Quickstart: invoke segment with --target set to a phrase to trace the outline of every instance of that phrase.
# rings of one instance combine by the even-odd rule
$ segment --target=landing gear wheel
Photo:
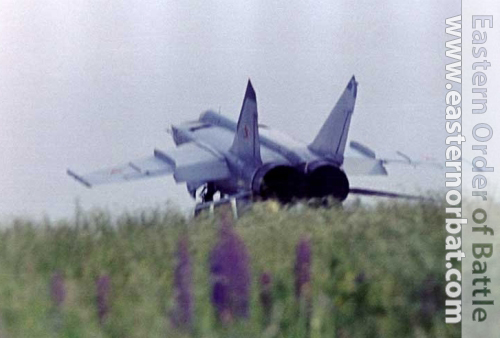
[[[212,202],[214,196],[217,191],[214,183],[208,182],[203,189],[200,194],[203,202]]]

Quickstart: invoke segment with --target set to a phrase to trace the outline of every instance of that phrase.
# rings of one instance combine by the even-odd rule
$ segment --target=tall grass
[[[214,250],[221,247],[220,217],[203,216],[190,220],[172,211],[156,210],[123,215],[114,220],[107,213],[96,211],[78,214],[75,220],[37,223],[19,220],[3,226],[0,232],[0,337],[345,337],[460,337],[460,327],[444,324],[444,208],[439,205],[420,203],[388,203],[368,208],[360,206],[326,209],[278,209],[275,205],[262,203],[234,222],[235,246],[242,247],[241,259],[248,257],[249,288],[248,311],[227,321],[221,320],[213,301],[214,289],[213,262]],[[179,318],[181,299],[189,299],[190,312],[184,312],[182,322],[189,321],[188,328],[171,320],[174,313]],[[179,280],[191,279],[190,288],[180,289]],[[102,286],[102,278],[107,278],[109,285]],[[239,267],[239,274],[245,274],[246,268]]]

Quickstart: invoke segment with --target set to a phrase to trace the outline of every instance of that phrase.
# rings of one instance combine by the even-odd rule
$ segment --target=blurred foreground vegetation
[[[0,228],[0,337],[284,337],[460,337],[460,326],[444,324],[444,207],[435,204],[394,202],[368,207],[353,205],[343,208],[321,209],[307,208],[281,209],[271,203],[256,204],[250,212],[234,222],[234,229],[246,246],[250,260],[251,281],[248,318],[222,322],[217,318],[212,301],[209,255],[217,240],[220,218],[203,215],[196,219],[188,219],[172,210],[155,210],[126,214],[114,219],[104,211],[78,212],[73,220],[33,222],[19,219]],[[180,238],[186,238],[191,263],[193,312],[192,326],[182,330],[173,325],[171,314],[175,306],[176,293],[174,279],[178,259],[176,254]],[[296,247],[301,238],[308,238],[311,250],[311,279],[307,306],[296,294],[294,274]],[[110,279],[104,319],[98,308],[96,280],[103,276]],[[269,275],[267,303],[263,303],[262,276]]]

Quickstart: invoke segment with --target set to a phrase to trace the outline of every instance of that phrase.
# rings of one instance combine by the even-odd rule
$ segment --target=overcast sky
[[[167,148],[174,145],[164,130],[171,125],[197,118],[202,111],[210,108],[237,119],[248,77],[252,80],[256,91],[261,122],[280,129],[307,143],[312,140],[353,73],[359,82],[358,99],[351,125],[350,138],[366,143],[384,156],[400,150],[418,159],[420,155],[433,156],[444,163],[444,19],[460,12],[443,3],[431,0],[405,3],[398,1],[288,1],[156,1],[28,1],[8,0],[0,5],[0,161],[0,218],[23,214],[36,217],[46,214],[52,217],[71,216],[77,197],[85,210],[97,205],[114,211],[160,205],[170,200],[186,209],[193,205],[184,185],[176,185],[171,177],[87,189],[65,174],[67,167],[81,173],[151,154],[154,148]],[[444,186],[444,178],[438,170],[390,167],[393,178],[351,180],[359,186],[407,190]]]

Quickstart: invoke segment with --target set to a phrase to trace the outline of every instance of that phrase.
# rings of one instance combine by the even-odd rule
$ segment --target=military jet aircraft
[[[378,159],[370,148],[353,141],[351,146],[365,157],[344,157],[349,128],[358,92],[358,84],[353,76],[313,141],[309,144],[299,142],[278,131],[258,123],[258,115],[256,94],[250,80],[248,82],[238,122],[211,111],[203,112],[198,120],[171,127],[173,139],[177,147],[171,150],[155,149],[151,156],[106,169],[80,175],[68,169],[68,174],[87,187],[104,184],[172,174],[177,183],[185,182],[189,193],[194,199],[200,190],[201,203],[196,206],[198,210],[234,199],[265,199],[274,198],[284,203],[297,199],[331,197],[342,202],[350,194],[359,194],[392,197],[402,197],[411,198],[415,196],[350,187],[346,171],[351,175],[388,175],[384,165],[388,160]],[[214,201],[214,195],[219,192],[220,200]]]

